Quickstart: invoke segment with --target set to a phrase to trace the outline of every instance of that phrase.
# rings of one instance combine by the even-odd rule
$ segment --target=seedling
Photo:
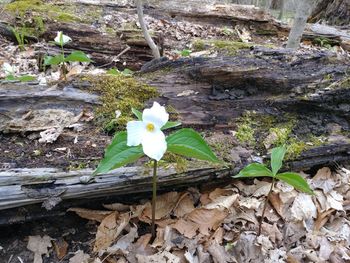
[[[25,49],[24,44],[25,46],[25,33],[26,29],[25,27],[19,28],[16,27],[16,28],[9,26],[10,29],[14,35],[18,44],[19,49],[22,51],[26,50]]]
[[[258,236],[261,232],[261,227],[267,205],[268,197],[271,193],[273,189],[276,180],[280,180],[292,186],[296,189],[303,192],[313,195],[314,194],[312,190],[304,178],[297,173],[291,172],[278,173],[282,165],[286,150],[286,146],[277,147],[272,149],[271,158],[271,170],[264,165],[259,163],[254,163],[250,164],[240,171],[240,173],[232,177],[237,178],[244,178],[267,177],[272,177],[272,181],[270,190],[266,198],[263,210],[261,219],[259,225]]]
[[[192,51],[193,50],[188,49],[184,49],[180,51],[177,51],[178,54],[182,57],[189,57],[191,55]]]
[[[218,158],[214,154],[201,136],[192,129],[186,128],[181,129],[166,137],[162,131],[182,125],[180,122],[168,122],[169,116],[164,107],[155,102],[150,109],[145,109],[142,113],[135,109],[131,110],[139,120],[127,122],[127,132],[123,131],[116,134],[110,145],[106,149],[104,159],[101,161],[94,174],[98,174],[105,173],[111,170],[133,162],[146,155],[153,160],[152,207],[152,237],[155,238],[155,216],[156,206],[157,184],[157,162],[160,161],[166,152],[182,155],[186,157],[215,162],[219,162]]]
[[[14,81],[19,81],[23,82],[34,81],[36,77],[28,75],[16,76],[13,68],[10,64],[5,62],[3,65],[3,69],[6,75],[5,80]]]
[[[52,65],[50,66],[56,65],[60,66],[60,70],[63,75],[64,79],[65,81],[66,79],[66,71],[67,73],[66,64],[68,62],[91,62],[91,60],[84,52],[80,51],[73,51],[70,55],[66,56],[65,57],[64,45],[65,45],[73,40],[69,37],[70,36],[65,35],[61,32],[57,32],[57,35],[54,41],[55,44],[60,46],[61,48],[61,53],[55,56],[46,56],[44,59],[44,64],[45,66]]]
[[[125,76],[133,76],[134,72],[131,70],[127,68],[126,67],[123,71],[119,71],[119,70],[115,68],[110,68],[112,69],[109,69],[106,73],[110,75],[119,75],[121,74]]]

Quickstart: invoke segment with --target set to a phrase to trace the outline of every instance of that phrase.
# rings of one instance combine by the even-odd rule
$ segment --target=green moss
[[[208,40],[196,39],[196,40],[192,42],[192,49],[195,51],[202,51],[207,49],[217,51],[224,51],[229,55],[234,55],[240,50],[245,49],[249,49],[252,47],[258,45],[253,43],[248,43],[236,41],[226,40],[220,40],[216,39]],[[269,48],[275,47],[271,44],[267,44],[262,46]]]
[[[113,36],[117,35],[116,34],[116,30],[111,27],[105,27],[105,31],[108,35]]]
[[[307,145],[306,144],[304,141],[299,141],[295,139],[292,139],[288,142],[287,147],[287,151],[285,156],[285,160],[292,160],[298,158],[303,151],[305,150]]]
[[[42,16],[52,19],[64,22],[72,22],[77,21],[81,22],[82,20],[69,10],[69,8],[65,7],[66,10],[63,9],[63,7],[54,5],[50,3],[46,3],[41,0],[20,0],[7,4],[4,9],[9,12],[19,15],[23,18],[27,13],[31,13],[33,12],[38,13]],[[35,16],[39,16],[36,13]]]
[[[102,105],[96,108],[95,112],[96,114],[96,122],[108,132],[110,132],[121,129],[124,129],[127,122],[135,118],[132,113],[131,108],[135,108],[139,110],[142,110],[146,101],[158,95],[156,88],[140,83],[132,77],[121,74],[117,75],[104,75],[96,78],[96,76],[92,77],[88,77],[88,79],[93,85],[93,90],[100,93]],[[120,117],[116,119],[116,111],[120,111],[121,113]]]
[[[205,42],[203,40],[199,39],[195,40],[192,44],[192,49],[195,51],[201,51],[205,50]]]
[[[258,35],[274,36],[277,36],[278,34],[279,33],[275,30],[267,29],[257,29],[255,33]]]
[[[238,126],[238,129],[236,134],[236,138],[242,143],[246,143],[250,145],[254,145],[255,144],[254,135],[254,130],[249,123],[242,123],[242,124]]]

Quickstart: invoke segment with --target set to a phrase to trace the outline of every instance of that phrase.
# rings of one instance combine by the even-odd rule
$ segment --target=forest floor
[[[282,183],[278,182],[269,198],[260,236],[256,235],[266,196],[271,186],[271,180],[232,180],[231,184],[215,188],[200,186],[182,191],[160,193],[157,202],[157,238],[151,242],[150,227],[150,202],[147,198],[137,201],[126,197],[118,203],[97,204],[73,208],[64,216],[41,219],[26,223],[0,227],[0,263],[30,262],[39,263],[60,262],[64,263],[181,262],[197,263],[204,262],[335,262],[350,262],[350,168],[336,165],[331,169],[326,167],[313,171],[301,172],[315,191],[315,196],[303,194]],[[0,169],[18,168],[55,167],[70,170],[86,168],[95,168],[112,137],[97,127],[90,119],[81,130],[65,129],[54,143],[43,144],[38,142],[40,131],[21,131],[14,133],[0,133]],[[204,24],[197,21],[168,21],[148,16],[146,18],[151,30],[161,31],[164,37],[164,54],[174,60],[187,56],[213,56],[234,51],[225,41],[238,41],[245,50],[256,46],[284,47],[287,39],[285,35],[261,35],[251,34],[251,26],[232,28]],[[25,51],[20,51],[18,46],[0,36],[0,63],[9,62],[17,72],[38,76],[33,85],[59,81],[59,75],[56,70],[39,71],[35,48],[49,45],[44,41],[27,45]],[[136,14],[117,12],[108,7],[97,7],[99,17],[90,23],[107,35],[126,24],[136,26]],[[73,80],[76,73],[105,73],[107,70],[91,65],[73,65],[70,69]],[[302,49],[331,50],[342,56],[350,56],[338,46],[322,47],[306,40],[302,45]],[[85,6],[74,14],[82,17],[86,16]]]

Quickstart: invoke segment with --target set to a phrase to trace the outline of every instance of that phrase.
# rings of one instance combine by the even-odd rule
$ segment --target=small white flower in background
[[[62,46],[71,41],[73,40],[68,36],[63,34],[62,31],[58,31],[57,34],[57,35],[54,40],[56,44],[60,45]]]
[[[127,146],[137,146],[142,144],[144,154],[153,159],[159,161],[163,156],[167,149],[167,145],[164,134],[161,130],[162,126],[166,124],[169,118],[169,114],[166,112],[165,108],[158,103],[154,102],[152,107],[143,111],[142,117],[142,121],[132,121],[128,122],[127,127]]]
[[[14,74],[14,71],[13,67],[8,63],[7,62],[3,63],[3,67],[2,65],[4,71],[7,75]]]

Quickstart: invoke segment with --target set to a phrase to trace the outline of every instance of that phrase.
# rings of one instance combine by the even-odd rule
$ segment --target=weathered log
[[[324,21],[331,25],[345,25],[343,26],[349,25],[350,19],[350,5],[349,1],[345,0],[321,0],[323,1],[319,1],[316,7],[312,13],[309,19],[310,22],[314,22],[315,23],[320,21]]]
[[[269,116],[275,119],[270,125],[279,126],[289,114],[293,114],[293,126],[289,135],[309,143],[306,135],[323,136],[326,144],[307,148],[299,155],[290,160],[285,167],[294,170],[308,169],[315,166],[332,165],[350,160],[349,124],[350,118],[350,89],[347,74],[350,69],[349,61],[345,59],[337,59],[335,55],[329,52],[296,52],[257,48],[250,51],[242,51],[233,57],[199,58],[188,58],[171,61],[164,58],[145,65],[142,72],[137,78],[157,87],[160,93],[159,100],[176,108],[178,117],[184,125],[202,127],[222,136],[222,131],[232,130],[238,132],[242,116],[248,111],[254,111],[258,118]],[[0,174],[0,209],[16,207],[41,202],[48,200],[89,198],[103,196],[107,193],[116,195],[148,191],[150,186],[148,177],[141,176],[141,167],[119,169],[109,174],[96,177],[94,182],[85,184],[80,181],[81,176],[90,176],[92,171],[63,172],[56,169],[13,170],[5,169]],[[98,105],[98,96],[85,89],[87,84],[77,81],[70,86],[53,89],[33,85],[8,83],[0,85],[1,116],[7,115],[16,121],[16,127],[6,131],[16,132],[34,127],[20,124],[24,112],[47,109],[63,109],[76,115],[83,109]],[[226,160],[232,163],[233,169],[201,167],[200,169],[190,168],[187,172],[178,174],[172,169],[162,171],[160,177],[160,188],[173,187],[212,180],[219,182],[227,179],[230,174],[238,172],[243,166],[252,161],[246,154],[235,159],[230,157],[234,155],[238,144],[250,151],[248,155],[254,155],[258,150],[263,157],[267,150],[260,150],[270,132],[270,126],[264,129],[254,131],[257,148],[247,142],[241,142],[228,135],[217,142],[225,146],[226,150],[218,149],[218,154],[227,153]],[[100,143],[97,137],[89,137],[91,141]],[[5,125],[9,118],[4,117],[1,122]],[[7,152],[0,151],[5,159]],[[98,146],[103,148],[107,141]],[[53,144],[52,148],[60,146]]]
[[[147,192],[151,191],[151,172],[150,168],[136,167],[127,167],[114,170],[113,172],[104,175],[92,176],[92,170],[87,170],[64,172],[61,170],[52,168],[24,169],[15,169],[0,172],[0,210],[38,203],[47,202],[43,205],[50,207],[50,202],[56,202],[56,198],[63,199],[70,199],[93,198],[114,195],[123,195],[132,193]],[[193,168],[183,173],[177,173],[174,168],[164,169],[159,169],[159,188],[165,188],[185,186],[191,183],[196,184],[207,181],[213,181],[228,175],[231,172],[226,168],[213,168],[204,166],[200,168]]]

